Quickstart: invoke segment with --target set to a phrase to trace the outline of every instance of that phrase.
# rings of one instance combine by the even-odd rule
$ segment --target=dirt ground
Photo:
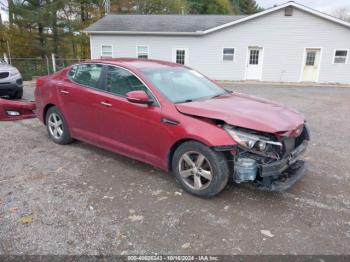
[[[275,86],[239,83],[235,84],[226,84],[230,89],[274,100],[290,106],[302,112],[308,120],[312,133],[312,141],[305,157],[308,163],[308,172],[289,192],[279,193],[261,192],[243,185],[235,185],[213,199],[205,200],[192,197],[181,190],[171,175],[155,169],[150,166],[110,152],[79,142],[66,146],[60,146],[50,142],[43,125],[36,119],[17,122],[0,122],[0,254],[201,254],[350,254],[350,134],[350,88],[336,87],[309,87]],[[32,98],[33,86],[26,82],[25,97]]]

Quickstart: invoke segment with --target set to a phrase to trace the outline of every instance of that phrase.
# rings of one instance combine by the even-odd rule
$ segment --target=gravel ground
[[[206,200],[195,198],[183,192],[178,186],[171,175],[155,169],[150,166],[110,152],[79,142],[66,146],[59,146],[49,141],[45,128],[36,119],[17,122],[0,123],[0,148],[2,156],[0,160],[0,254],[148,254],[152,253],[171,254],[350,254],[350,163],[349,159],[350,145],[350,102],[350,88],[332,87],[300,87],[226,83],[228,88],[281,102],[302,112],[308,119],[312,133],[312,142],[305,156],[309,165],[308,174],[286,193],[261,192],[242,185],[231,187],[214,199]],[[32,98],[33,86],[26,82],[25,97]]]

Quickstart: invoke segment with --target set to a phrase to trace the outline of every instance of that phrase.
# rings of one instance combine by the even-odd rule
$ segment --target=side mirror
[[[141,90],[137,91],[132,91],[127,93],[126,96],[127,100],[132,103],[143,104],[149,105],[153,104],[153,100],[149,98],[149,97],[145,91]]]

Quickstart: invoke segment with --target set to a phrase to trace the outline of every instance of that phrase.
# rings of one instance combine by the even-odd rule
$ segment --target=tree
[[[202,0],[188,0],[189,9],[189,13],[192,14],[200,14],[204,12],[204,1]]]
[[[17,1],[13,3],[12,11],[14,23],[21,28],[25,28],[30,31],[32,30],[36,30],[38,34],[38,38],[39,42],[36,47],[40,52],[40,54],[43,58],[45,55],[46,39],[44,29],[45,31],[45,27],[51,19],[49,16],[50,15],[49,8],[47,1],[39,0],[26,0],[22,1]]]
[[[56,54],[58,53],[59,47],[59,39],[63,36],[60,36],[60,32],[63,28],[61,23],[59,20],[59,15],[67,4],[67,0],[56,0],[51,2],[47,3],[48,7],[48,11],[49,15],[48,16],[50,20],[49,21],[48,26],[52,29],[53,49],[52,51]]]
[[[110,0],[110,4],[111,12],[116,13],[131,13],[135,10],[133,10],[133,5],[132,1],[128,0]]]
[[[336,9],[333,13],[334,16],[346,21],[350,22],[350,10],[348,8],[344,7],[342,8]]]
[[[238,9],[240,14],[253,14],[262,11],[262,8],[257,4],[255,0],[231,0],[232,4]]]
[[[89,20],[93,18],[95,16],[99,17],[98,16],[102,15],[102,0],[71,0],[73,1],[69,1],[73,4],[80,4],[80,9],[79,13],[81,18],[81,21],[84,22]]]
[[[209,1],[206,5],[204,11],[204,13],[209,14],[231,14],[233,13],[233,9],[231,3],[227,0],[216,0],[214,1]]]
[[[73,49],[73,53],[75,58],[78,56],[78,52],[77,47],[80,46],[79,57],[81,58],[85,58],[89,56],[89,39],[87,35],[81,32],[92,23],[96,21],[103,16],[103,11],[102,0],[71,0],[66,8],[71,7],[70,11],[71,15],[65,17],[64,21],[70,24],[71,27],[69,32],[70,36],[69,38]],[[76,18],[80,16],[80,20]]]
[[[188,0],[189,9],[189,13],[194,14],[233,14],[234,10],[232,5],[229,0]]]
[[[13,23],[13,9],[14,3],[13,5],[13,0],[8,0],[8,6],[9,22],[11,26]]]
[[[186,0],[173,0],[168,2],[171,2],[169,3],[168,4],[168,13],[177,14],[187,14],[188,12],[188,4]]]
[[[186,0],[170,0],[172,1],[166,0],[134,0],[130,3],[132,3],[132,7],[137,13],[142,14],[180,14],[185,13],[187,8],[187,4]]]
[[[31,43],[31,49],[35,51],[36,55],[43,57],[51,55],[52,52],[61,57],[71,56],[78,57],[78,46],[80,46],[80,56],[84,58],[88,56],[89,52],[89,46],[88,37],[80,32],[103,15],[100,0],[13,0],[10,8],[13,19],[13,25],[19,29],[24,30],[30,33]]]

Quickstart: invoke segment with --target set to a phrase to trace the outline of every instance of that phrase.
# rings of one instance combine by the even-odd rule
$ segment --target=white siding
[[[264,47],[264,55],[262,81],[275,81],[296,82],[300,81],[303,63],[304,48],[322,48],[320,69],[318,82],[350,83],[350,58],[347,64],[333,64],[334,53],[335,49],[350,49],[350,30],[344,26],[339,25],[299,10],[295,9],[292,17],[284,17],[284,9],[231,27],[205,36],[196,37],[190,36],[138,36],[116,35],[91,35],[91,58],[100,58],[102,44],[113,44],[114,57],[136,57],[136,45],[149,45],[149,58],[172,61],[172,49],[177,48],[187,48],[189,52],[188,57],[188,65],[215,79],[222,80],[244,80],[249,45]],[[235,47],[235,61],[222,61],[222,51],[224,47]]]

